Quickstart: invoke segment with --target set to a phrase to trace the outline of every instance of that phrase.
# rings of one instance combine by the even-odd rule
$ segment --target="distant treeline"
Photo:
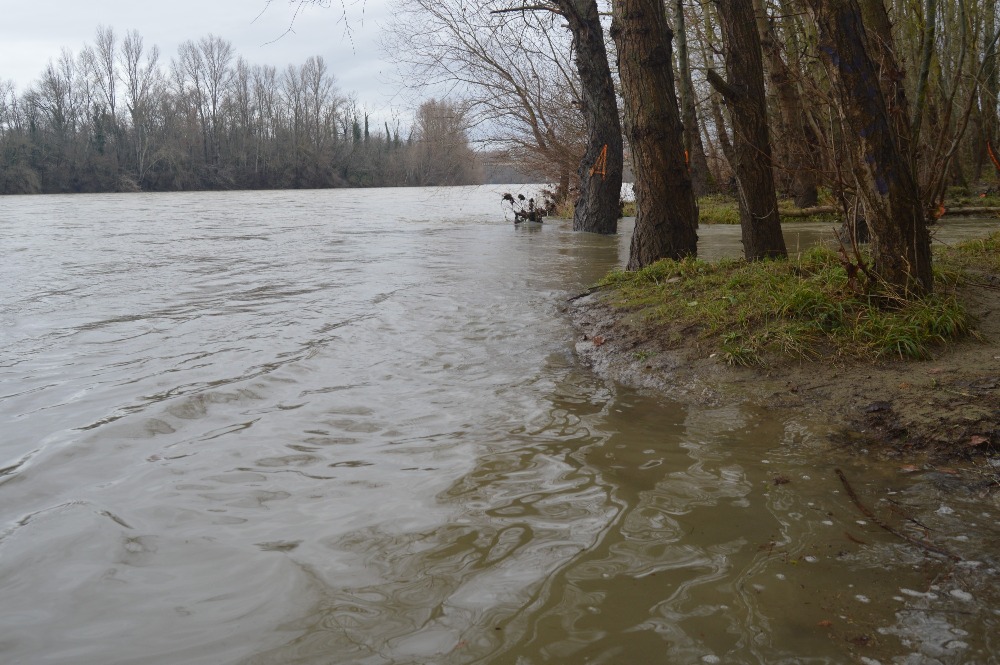
[[[213,35],[183,43],[169,65],[162,67],[158,48],[147,48],[142,37],[133,31],[121,38],[110,28],[97,29],[95,44],[75,54],[65,49],[23,93],[10,81],[0,81],[0,194],[184,190],[477,184],[482,181],[482,168],[468,141],[465,110],[447,101],[427,100],[415,111],[413,125],[405,132],[385,122],[374,128],[355,100],[339,91],[323,57],[311,57],[303,64],[280,71],[269,65],[252,65],[234,53],[231,43]]]

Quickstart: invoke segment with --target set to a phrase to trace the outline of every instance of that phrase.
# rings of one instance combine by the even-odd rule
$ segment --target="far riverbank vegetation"
[[[238,189],[323,188],[349,186],[421,186],[477,184],[483,181],[482,159],[470,145],[468,109],[458,102],[428,98],[408,114],[407,123],[373,119],[357,96],[339,89],[331,66],[320,55],[281,70],[271,65],[252,64],[235,52],[231,42],[214,35],[184,42],[168,62],[134,30],[123,35],[103,25],[96,30],[95,42],[76,53],[63,49],[34,82],[21,91],[13,82],[0,79],[0,194]]]

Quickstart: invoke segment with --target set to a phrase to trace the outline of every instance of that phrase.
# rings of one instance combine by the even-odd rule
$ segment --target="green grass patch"
[[[629,313],[630,324],[653,337],[659,330],[685,330],[704,346],[713,347],[729,364],[759,365],[780,357],[806,358],[829,353],[855,358],[928,358],[932,347],[965,336],[971,330],[971,319],[955,296],[946,293],[946,285],[957,283],[959,273],[945,268],[939,294],[886,308],[884,298],[873,298],[852,288],[837,253],[818,246],[802,254],[799,259],[750,262],[729,259],[711,263],[695,259],[661,261],[635,272],[614,271],[603,280],[611,304]]]
[[[699,219],[700,224],[740,224],[738,204],[734,197],[719,194],[704,196],[698,199]]]
[[[738,203],[735,197],[722,194],[704,196],[698,199],[700,224],[740,224]],[[786,217],[785,213],[796,210],[794,203],[791,199],[783,199],[778,201],[779,214],[782,218],[782,223],[811,222],[819,222],[840,223],[840,217],[839,213],[819,213],[806,216]],[[821,200],[820,205],[826,206],[830,205],[830,201]]]

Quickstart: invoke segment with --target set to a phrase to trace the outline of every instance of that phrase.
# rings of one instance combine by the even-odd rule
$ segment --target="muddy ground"
[[[576,347],[581,359],[601,374],[627,385],[656,390],[677,401],[715,402],[751,401],[769,408],[802,411],[813,421],[831,426],[830,445],[863,447],[867,453],[900,460],[901,470],[938,470],[955,476],[965,488],[995,499],[1000,489],[1000,288],[969,286],[959,294],[977,321],[976,337],[936,349],[932,360],[916,361],[890,360],[875,362],[839,357],[786,361],[764,368],[731,367],[698,339],[697,331],[658,330],[651,332],[632,325],[627,315],[603,303],[600,292],[572,301],[569,307],[580,335]]]

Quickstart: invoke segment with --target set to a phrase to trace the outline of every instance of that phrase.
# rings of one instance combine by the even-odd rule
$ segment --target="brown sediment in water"
[[[726,365],[721,355],[701,343],[696,332],[672,323],[651,329],[646,325],[634,325],[627,312],[615,309],[597,292],[572,301],[570,311],[579,333],[576,349],[581,359],[598,373],[626,385],[658,391],[679,402],[701,403],[751,402],[773,410],[795,410],[810,421],[829,425],[832,446],[852,446],[878,456],[899,461],[901,472],[934,470],[955,476],[961,486],[993,499],[1000,493],[1000,289],[966,286],[958,294],[978,323],[975,336],[937,348],[931,360],[883,360],[875,362],[832,357],[809,360],[788,359],[765,367],[738,367]]]

